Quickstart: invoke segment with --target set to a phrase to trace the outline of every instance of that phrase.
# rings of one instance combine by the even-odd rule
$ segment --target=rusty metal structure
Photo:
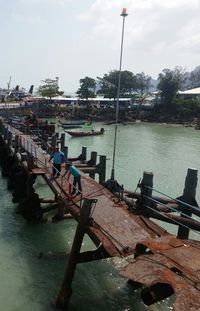
[[[63,282],[56,301],[56,306],[61,309],[67,309],[72,291],[71,286],[77,264],[110,257],[120,257],[126,261],[126,266],[119,270],[119,274],[134,285],[132,290],[136,287],[141,287],[141,297],[145,304],[149,305],[175,294],[174,311],[186,310],[191,311],[200,311],[200,274],[200,242],[188,239],[190,230],[200,231],[200,222],[191,218],[192,214],[200,215],[200,211],[196,202],[195,197],[197,178],[197,171],[193,169],[188,170],[183,195],[177,199],[159,197],[153,194],[153,174],[144,172],[143,179],[138,185],[140,193],[131,193],[125,190],[115,181],[105,181],[105,156],[101,157],[100,163],[96,166],[96,153],[91,154],[91,159],[86,163],[85,158],[85,149],[79,157],[70,160],[81,170],[83,191],[78,193],[74,198],[71,194],[72,180],[67,180],[64,174],[65,168],[63,164],[61,175],[56,179],[52,179],[52,165],[48,162],[49,156],[47,152],[41,149],[41,145],[37,144],[34,135],[25,135],[1,120],[0,129],[1,148],[8,148],[10,156],[14,157],[26,169],[28,196],[32,195],[30,184],[33,176],[41,175],[54,193],[59,216],[63,219],[70,215],[77,220],[77,227]],[[153,218],[160,219],[177,225],[178,229],[177,237],[172,235],[153,221]],[[80,251],[83,238],[85,234],[89,235],[96,248],[85,252]],[[93,176],[99,173],[99,182],[95,181]],[[176,215],[180,211],[180,216]]]

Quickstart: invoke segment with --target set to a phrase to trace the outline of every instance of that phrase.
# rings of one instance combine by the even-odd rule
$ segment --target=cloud
[[[198,12],[197,8],[200,8],[200,0],[141,0],[127,0],[123,1],[115,0],[104,0],[106,1],[96,0],[92,4],[87,11],[82,12],[76,17],[80,22],[92,25],[91,30],[91,35],[106,38],[115,44],[118,38],[115,34],[120,34],[121,25],[119,16],[122,8],[122,6],[127,8],[129,14],[126,21],[126,35],[129,43],[134,42],[136,45],[147,40],[151,47],[151,42],[155,44],[155,40],[159,46],[166,46],[162,41],[168,42],[173,40],[173,38],[178,40],[181,33],[185,31],[186,26],[190,21],[190,17]],[[193,35],[198,32],[198,28],[193,28]],[[200,25],[199,19],[196,24]],[[149,40],[150,36],[153,39]],[[161,39],[161,45],[159,42]]]
[[[181,65],[185,67],[199,65],[200,39],[200,21],[199,16],[200,0],[95,0],[13,0],[3,2],[4,8],[1,20],[0,35],[6,38],[13,37],[12,42],[8,41],[4,52],[4,58],[1,58],[1,68],[5,67],[8,73],[14,66],[9,69],[9,63],[7,55],[7,50],[12,50],[13,40],[15,40],[15,53],[13,60],[17,67],[19,63],[24,63],[24,49],[23,41],[19,43],[20,38],[26,38],[25,44],[29,51],[26,55],[30,56],[27,76],[37,68],[35,75],[49,75],[50,70],[56,74],[59,68],[59,76],[64,78],[66,84],[68,80],[74,82],[87,75],[95,76],[100,75],[117,68],[119,59],[122,24],[123,20],[120,16],[122,8],[126,6],[128,14],[125,24],[123,60],[123,67],[133,72],[144,72],[150,75],[156,75],[165,68],[172,68],[176,65]],[[19,75],[23,75],[20,68]],[[16,56],[16,48],[19,52]]]
[[[40,25],[45,23],[45,21],[41,16],[29,15],[15,14],[14,16],[13,14],[13,19],[17,21],[16,22],[23,24],[28,24],[37,25],[41,24]]]
[[[53,5],[64,5],[72,2],[72,0],[18,0],[21,5],[26,6],[31,6],[47,4],[48,6]]]
[[[199,18],[193,18],[193,19],[189,21],[184,25],[179,34],[179,39],[176,43],[176,46],[181,49],[185,49],[183,50],[192,53],[199,53],[200,51],[200,25]]]

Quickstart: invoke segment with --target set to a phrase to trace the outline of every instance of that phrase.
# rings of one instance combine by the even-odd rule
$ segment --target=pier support
[[[80,213],[80,218],[77,227],[72,247],[68,262],[67,268],[62,286],[56,301],[56,307],[60,309],[65,310],[67,309],[72,292],[71,285],[74,275],[79,256],[82,243],[86,229],[89,224],[89,220],[92,207],[93,203],[97,202],[96,201],[96,200],[85,199],[82,207]]]
[[[198,178],[197,176],[198,174],[198,169],[188,168],[187,175],[185,181],[185,186],[184,190],[183,195],[179,198],[178,199],[188,204],[192,205],[197,206],[197,203],[195,198],[196,196],[196,190]],[[181,239],[188,239],[189,237],[189,229],[184,227],[180,225],[178,230],[177,237]],[[184,212],[183,213],[191,217],[192,215],[192,209],[188,207],[183,204],[180,209]],[[185,218],[187,216],[182,215],[181,216]]]
[[[82,147],[81,160],[82,164],[83,163],[86,161],[87,157],[87,147]]]
[[[102,184],[105,182],[106,176],[106,156],[102,155],[100,157],[100,161],[98,165],[97,166],[97,171],[99,174],[99,183]]]
[[[89,161],[87,163],[88,166],[96,166],[97,158],[97,152],[93,152],[95,151],[91,152],[91,157]],[[95,172],[91,172],[90,174],[89,172],[89,176],[94,179],[95,179]]]
[[[152,201],[151,199],[152,195],[153,181],[153,173],[151,172],[146,172],[146,170],[143,174],[143,178],[141,184],[141,196],[140,207],[143,213],[145,213],[145,215],[148,215],[148,207],[146,206],[150,206],[152,205]]]

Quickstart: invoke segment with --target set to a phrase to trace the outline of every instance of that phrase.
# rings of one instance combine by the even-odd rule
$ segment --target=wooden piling
[[[54,149],[55,149],[55,148],[57,145],[57,135],[55,134],[53,134],[51,138],[51,144]]]
[[[65,133],[62,133],[61,136],[60,140],[61,144],[61,149],[62,151],[65,145]]]
[[[56,307],[60,309],[67,309],[72,292],[71,286],[73,279],[81,247],[84,235],[86,231],[86,227],[87,227],[89,223],[89,219],[91,211],[92,205],[94,202],[94,200],[86,199],[84,199],[84,202],[80,212],[80,218],[77,227],[72,247],[68,262],[67,268],[62,286],[56,301]]]
[[[7,140],[8,132],[8,128],[6,127],[5,126],[3,131],[4,139],[5,140]]]
[[[195,204],[196,200],[195,198],[196,196],[196,190],[198,178],[197,176],[198,174],[198,170],[193,168],[188,168],[187,175],[185,179],[185,185],[182,197],[178,199],[180,199],[184,202],[191,205],[197,205]],[[178,238],[183,239],[188,239],[189,237],[189,229],[180,225],[179,226],[177,236]],[[182,206],[182,210],[184,213],[185,214],[190,217],[192,216],[192,210],[188,207],[183,204]],[[184,215],[180,215],[185,218],[186,216]]]
[[[18,152],[19,146],[20,145],[19,142],[19,135],[15,135],[15,146],[14,144],[15,148],[15,153]]]
[[[87,164],[91,166],[95,166],[97,161],[97,152],[93,152],[95,151],[91,152],[91,157]],[[91,178],[95,179],[95,172],[90,172],[89,175]]]
[[[65,146],[61,149],[64,154],[65,160],[67,163],[68,159],[68,146]]]
[[[152,172],[148,172],[144,171],[143,174],[143,178],[141,184],[141,207],[144,212],[145,210],[145,214],[148,214],[148,207],[146,206],[151,206],[152,204],[151,197],[152,197],[153,179],[153,174]]]
[[[88,161],[91,166],[95,166],[97,161],[97,152],[93,151],[91,153],[91,157],[89,161]]]
[[[100,157],[100,161],[97,167],[97,170],[99,174],[99,183],[102,184],[105,182],[106,176],[106,156],[102,155]]]
[[[83,145],[82,150],[81,157],[81,161],[82,163],[86,161],[87,157],[87,147],[84,147]]]
[[[12,132],[8,131],[7,138],[8,146],[12,146],[12,136],[13,138]]]

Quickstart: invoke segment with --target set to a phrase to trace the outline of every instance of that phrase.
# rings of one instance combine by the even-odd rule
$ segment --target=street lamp
[[[114,140],[113,157],[112,167],[111,174],[111,180],[114,180],[115,178],[115,158],[116,148],[117,130],[118,123],[119,105],[120,87],[121,79],[121,75],[122,59],[123,49],[124,31],[125,17],[128,15],[127,12],[126,8],[123,8],[122,11],[121,15],[119,15],[123,17],[122,29],[121,42],[120,60],[119,71],[118,85],[117,90],[117,95],[116,110],[115,125]]]

